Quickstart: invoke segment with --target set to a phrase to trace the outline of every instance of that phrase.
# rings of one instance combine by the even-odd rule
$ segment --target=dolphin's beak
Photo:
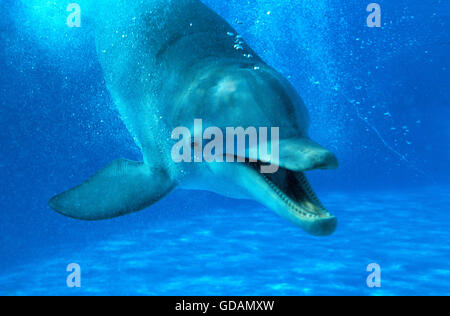
[[[337,218],[326,211],[326,213],[319,216],[319,218],[307,218],[306,220],[303,218],[299,218],[298,223],[304,230],[312,235],[317,236],[328,236],[333,234],[337,228],[338,222]],[[314,207],[323,207],[322,212],[326,208],[318,201],[318,198],[316,203],[320,203],[321,204],[315,204]]]
[[[337,229],[337,219],[332,215],[328,211],[322,204],[313,190],[303,172],[295,172],[281,167],[276,174],[271,174],[261,175],[266,185],[266,190],[269,194],[265,197],[269,207],[273,209],[279,214],[296,224],[312,235],[317,236],[324,236],[331,235]]]
[[[254,170],[258,172],[259,184],[259,188],[255,190],[254,196],[261,196],[261,188],[264,193],[262,198],[258,200],[275,211],[280,215],[288,219],[301,227],[310,234],[317,236],[323,236],[330,235],[337,229],[337,219],[329,213],[320,201],[305,176],[304,172],[316,169],[334,169],[338,167],[338,160],[335,155],[331,152],[308,138],[294,138],[279,141],[279,155],[278,171],[272,174],[265,174],[259,173],[261,165],[267,163],[266,161],[249,164]]]
[[[319,144],[308,138],[293,138],[279,141],[279,149],[280,153],[279,162],[281,167],[295,171],[306,171],[318,169],[337,169],[339,164],[336,156],[330,151]]]
[[[321,219],[317,219],[310,222],[307,221],[302,223],[301,227],[307,232],[315,236],[327,236],[332,235],[335,231],[337,227],[338,222],[336,217],[331,216],[331,217]]]
[[[251,197],[302,228],[307,232],[315,236],[324,236],[331,235],[337,229],[337,219],[329,213],[320,201],[305,176],[305,172],[316,169],[336,169],[338,165],[338,159],[333,153],[308,138],[293,138],[281,140],[276,143],[279,148],[279,157],[278,162],[271,165],[277,167],[275,173],[262,173],[262,166],[271,164],[271,159],[267,160],[267,156],[258,157],[248,154],[246,158],[257,162],[245,162],[245,169],[251,173],[247,176],[252,181],[247,181],[243,187]]]

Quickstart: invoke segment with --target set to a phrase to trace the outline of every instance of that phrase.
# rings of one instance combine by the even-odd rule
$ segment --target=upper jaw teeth
[[[320,203],[317,197],[307,181],[305,176],[300,176],[299,180],[303,188],[310,198],[317,203],[322,210],[323,214],[313,213],[308,210],[300,205],[289,197],[274,184],[266,175],[262,174],[265,181],[274,191],[290,208],[298,213],[302,216],[312,219],[316,219],[325,217],[329,217],[331,216]],[[309,201],[304,203],[310,203]]]

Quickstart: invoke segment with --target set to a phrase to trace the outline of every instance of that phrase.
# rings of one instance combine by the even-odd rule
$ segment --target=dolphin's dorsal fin
[[[143,163],[120,159],[112,163],[82,184],[68,191],[56,196],[49,201],[50,207],[62,214],[76,219],[89,220],[97,220],[108,219],[139,211],[147,207],[156,202],[169,193],[175,185],[175,183],[164,169],[153,169]]]

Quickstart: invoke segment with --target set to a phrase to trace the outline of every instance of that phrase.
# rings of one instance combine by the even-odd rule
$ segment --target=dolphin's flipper
[[[108,219],[139,211],[147,207],[156,202],[169,193],[175,185],[168,173],[163,169],[153,169],[143,163],[135,162],[121,159],[114,162],[99,172],[93,177],[82,184],[68,191],[53,197],[49,202],[50,207],[62,214],[76,219],[87,220],[97,220]]]

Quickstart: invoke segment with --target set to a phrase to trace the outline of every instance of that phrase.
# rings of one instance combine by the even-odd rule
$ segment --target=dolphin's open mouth
[[[289,218],[294,218],[297,223],[310,233],[314,235],[328,235],[334,232],[337,225],[337,221],[335,217],[331,215],[318,198],[308,181],[304,173],[294,171],[280,167],[276,173],[272,174],[264,174],[260,173],[260,169],[261,163],[248,163],[256,171],[257,171],[268,186],[278,198],[279,202],[283,205]]]
[[[266,182],[273,190],[285,203],[287,207],[296,212],[301,216],[309,218],[319,218],[330,217],[331,215],[322,204],[316,195],[303,172],[294,172],[288,169],[280,168],[275,174],[260,174]],[[251,165],[255,167],[255,163]]]
[[[234,161],[243,162],[245,167],[250,173],[247,178],[252,180],[244,182],[244,191],[252,197],[281,216],[299,226],[309,233],[316,236],[325,236],[330,235],[337,229],[337,219],[329,213],[320,201],[305,176],[305,172],[318,169],[336,169],[339,165],[337,157],[331,152],[308,138],[291,138],[278,141],[279,151],[279,157],[275,159],[249,152],[246,156],[233,155]],[[273,173],[262,173],[268,170],[278,170]],[[273,142],[270,146],[272,151]],[[272,160],[277,161],[276,165]]]
[[[262,175],[264,179],[280,197],[286,204],[289,207],[300,215],[305,217],[312,218],[329,217],[331,216],[320,201],[310,185],[305,175],[301,172],[295,173],[286,169],[281,169],[276,175]],[[280,182],[279,175],[285,173],[285,178],[284,182]]]

